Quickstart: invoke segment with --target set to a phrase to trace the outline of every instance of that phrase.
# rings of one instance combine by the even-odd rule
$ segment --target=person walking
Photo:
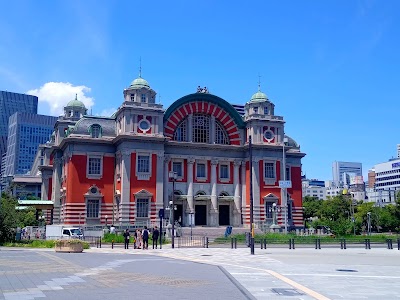
[[[129,229],[125,229],[127,230],[123,233],[124,241],[124,245],[125,249],[129,249],[129,245],[130,237]]]
[[[142,231],[143,246],[143,250],[146,249],[147,251],[148,247],[149,231],[148,232],[147,226],[145,226],[143,232]]]
[[[155,246],[155,249],[157,249],[158,243],[158,241],[160,234],[158,229],[156,225],[153,231],[152,238],[153,244],[152,242],[153,248],[153,250]],[[161,242],[160,243],[161,245]]]

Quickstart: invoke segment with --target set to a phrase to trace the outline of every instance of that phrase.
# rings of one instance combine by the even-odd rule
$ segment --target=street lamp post
[[[191,239],[192,241],[192,231],[194,220],[193,216],[194,218],[194,213],[192,212],[188,213],[190,214],[190,220],[191,234],[190,232]]]
[[[272,208],[270,208],[270,212],[272,212],[272,215],[273,223],[270,227],[273,231],[274,233],[275,231],[275,230],[280,228],[279,224],[278,226],[277,223],[277,214],[278,208],[276,203],[273,203],[272,206]]]
[[[172,227],[172,241],[171,239],[172,244],[171,245],[173,249],[174,247],[175,227],[174,225],[175,221],[174,217],[175,203],[174,205],[175,191],[175,184],[177,177],[177,172],[171,171],[169,173],[169,179],[171,179],[173,184],[172,193],[172,198],[170,210]]]
[[[287,223],[288,213],[287,196],[287,192],[285,187],[282,187],[282,205],[284,212],[284,229],[285,235],[287,232]],[[282,170],[283,176],[282,174],[283,181],[286,181],[286,160],[285,143],[289,142],[288,141],[288,140],[284,135],[282,146]]]
[[[249,161],[250,177],[250,224],[251,234],[250,243],[251,255],[254,255],[254,232],[253,221],[254,223],[253,217],[254,219],[253,212],[253,175],[252,156],[252,137],[250,134],[249,139],[249,157],[250,163]]]

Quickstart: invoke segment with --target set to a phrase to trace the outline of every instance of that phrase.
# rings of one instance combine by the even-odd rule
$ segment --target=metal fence
[[[175,242],[178,248],[208,248],[209,243],[208,241],[208,237],[204,237],[195,236],[191,237],[179,237],[175,238]]]

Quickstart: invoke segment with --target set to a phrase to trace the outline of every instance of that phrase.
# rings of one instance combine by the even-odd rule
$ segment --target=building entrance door
[[[228,205],[219,205],[219,225],[230,225],[230,206]]]
[[[207,225],[207,206],[205,205],[195,205],[195,224],[196,226]]]

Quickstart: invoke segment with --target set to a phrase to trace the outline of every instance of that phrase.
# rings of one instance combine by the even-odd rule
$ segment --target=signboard
[[[292,182],[289,180],[280,180],[279,183],[279,187],[282,188],[292,188]]]
[[[400,162],[395,162],[397,163],[392,163],[392,168],[399,168],[400,166]]]
[[[189,213],[189,225],[191,226],[195,226],[195,222],[194,213]]]

